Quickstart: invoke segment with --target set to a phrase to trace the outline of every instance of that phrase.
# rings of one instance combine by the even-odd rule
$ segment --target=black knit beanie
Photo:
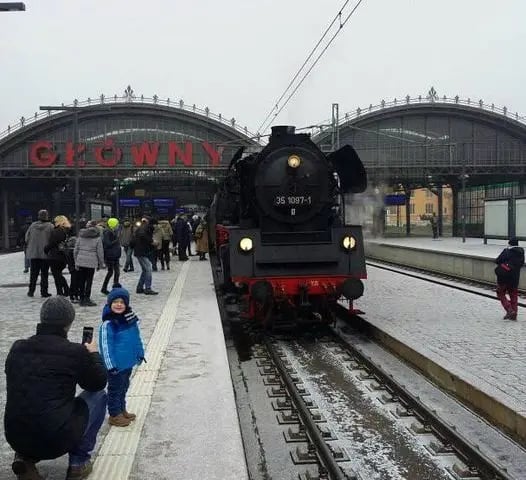
[[[44,324],[49,324],[66,327],[72,323],[75,317],[75,311],[73,305],[67,298],[60,296],[56,296],[50,298],[45,301],[41,308],[40,315],[40,321]]]

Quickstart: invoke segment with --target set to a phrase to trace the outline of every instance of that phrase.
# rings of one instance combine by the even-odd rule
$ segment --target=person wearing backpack
[[[504,319],[517,320],[518,304],[518,288],[520,277],[520,270],[525,263],[524,252],[523,248],[518,246],[518,242],[517,238],[513,237],[509,239],[508,246],[500,254],[495,261],[496,265],[495,272],[497,276],[497,288],[496,290],[497,296],[506,312]],[[509,295],[509,298],[505,295]]]

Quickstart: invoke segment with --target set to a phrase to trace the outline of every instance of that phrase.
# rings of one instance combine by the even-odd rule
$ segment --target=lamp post
[[[73,126],[73,140],[74,162],[75,170],[74,168],[75,210],[75,229],[78,235],[80,216],[80,172],[79,163],[77,157],[77,147],[80,142],[79,140],[78,117],[78,112],[80,109],[77,104],[73,106],[39,106],[40,110],[49,112],[53,111],[60,112],[72,112],[73,116],[72,122]],[[82,110],[96,110],[107,111],[111,110],[111,106],[92,106],[90,107],[82,107]]]
[[[25,11],[25,4],[22,2],[0,2],[0,12],[21,11]]]

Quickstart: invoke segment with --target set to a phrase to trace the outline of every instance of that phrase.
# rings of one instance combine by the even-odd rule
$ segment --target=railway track
[[[259,467],[252,478],[262,479],[281,478],[275,474],[282,469],[282,475],[303,480],[351,479],[356,480],[375,479],[397,479],[517,480],[526,478],[526,453],[523,448],[427,380],[369,338],[362,337],[350,328],[343,319],[339,319],[323,341],[315,336],[315,342],[326,345],[335,357],[335,364],[350,374],[369,391],[374,393],[373,401],[399,422],[404,433],[402,441],[398,434],[385,440],[384,449],[406,442],[408,437],[418,438],[415,443],[425,444],[424,448],[413,445],[404,446],[403,451],[416,450],[424,457],[419,459],[417,453],[406,454],[400,465],[387,462],[393,471],[383,471],[384,462],[379,462],[363,449],[338,447],[338,432],[324,426],[324,417],[334,400],[331,396],[312,396],[310,383],[296,367],[300,363],[291,352],[298,348],[298,341],[279,337],[263,337],[257,329],[251,340],[260,342],[244,349],[236,395],[246,412],[239,415],[246,418],[246,430],[255,430],[243,437],[251,436],[255,454],[248,454],[256,459]],[[441,279],[432,278],[428,280],[480,295],[476,289],[455,285]],[[331,367],[317,371],[320,376],[336,376]],[[401,272],[388,266],[386,269],[418,278],[423,278],[413,272]],[[351,417],[355,399],[345,401]],[[352,390],[351,381],[341,387],[343,391]],[[444,404],[436,406],[435,400],[440,397]],[[396,368],[411,371],[400,375]],[[232,312],[227,313],[223,304],[224,313],[232,320]],[[349,313],[342,308],[341,313],[344,319]],[[374,471],[367,468],[368,463],[374,464]],[[288,459],[294,468],[284,466]],[[250,405],[251,399],[257,398],[256,405]],[[338,420],[330,426],[341,427]],[[486,291],[483,296],[494,297]],[[284,423],[287,431],[280,430]]]
[[[432,396],[447,396],[414,371],[410,372],[414,379],[402,382],[385,367],[387,351],[377,357],[366,354],[351,341],[338,333],[345,327],[342,323],[316,343],[334,357],[334,367],[325,367],[318,373],[324,376],[334,376],[330,369],[346,369],[374,395],[375,401],[382,405],[416,437],[424,437],[425,449],[428,460],[415,460],[412,454],[399,455],[402,464],[398,470],[413,472],[406,477],[384,475],[371,477],[369,471],[362,472],[354,467],[370,461],[356,458],[362,453],[357,453],[354,446],[348,466],[342,462],[347,456],[344,448],[338,449],[334,447],[335,435],[327,429],[321,430],[319,426],[320,410],[316,408],[316,404],[330,405],[334,400],[334,393],[306,402],[306,395],[312,395],[312,386],[295,367],[299,362],[291,352],[302,349],[302,341],[280,341],[266,340],[256,351],[271,379],[281,384],[279,390],[284,396],[281,403],[299,423],[298,430],[292,435],[302,435],[308,446],[304,451],[298,450],[295,456],[317,464],[317,472],[308,471],[302,478],[307,479],[423,478],[441,478],[495,480],[516,480],[526,478],[526,452],[495,429],[450,397],[446,399],[440,409],[426,404],[426,395],[415,394],[407,385],[425,382]],[[491,451],[481,438],[488,438],[496,450]],[[468,431],[475,432],[472,437],[467,436],[462,424],[468,425]],[[309,353],[303,356],[310,358],[317,356],[308,347]],[[351,384],[342,386],[342,390],[353,390]],[[510,457],[499,456],[499,452],[506,451]],[[438,469],[427,465],[434,462],[438,465]],[[387,363],[395,364],[396,359],[391,358]],[[401,440],[386,440],[396,444]],[[321,415],[326,415],[326,411],[321,409]],[[425,475],[420,469],[427,469]]]
[[[367,267],[372,267],[406,276],[439,285],[470,293],[492,299],[498,300],[495,294],[495,284],[491,284],[486,282],[479,282],[461,277],[455,277],[450,275],[438,274],[438,273],[401,265],[394,263],[382,261],[366,261]],[[525,300],[518,303],[519,306],[526,307],[526,292],[521,290],[518,297]]]

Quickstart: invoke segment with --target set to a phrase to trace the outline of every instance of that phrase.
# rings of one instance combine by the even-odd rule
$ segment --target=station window
[[[410,205],[410,214],[415,214],[415,205],[416,204],[412,203]]]
[[[444,207],[443,212],[445,214],[447,214],[447,207]]]
[[[426,214],[430,214],[433,213],[433,204],[431,203],[426,203],[425,206],[425,212]]]

